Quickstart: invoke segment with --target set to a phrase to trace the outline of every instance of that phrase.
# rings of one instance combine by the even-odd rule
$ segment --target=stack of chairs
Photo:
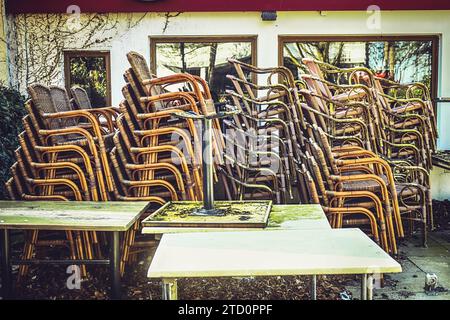
[[[310,72],[295,80],[290,70],[284,67],[258,68],[234,59],[229,59],[236,72],[227,76],[233,87],[227,91],[227,101],[241,112],[226,119],[213,121],[214,181],[222,187],[228,200],[270,199],[277,203],[316,203],[322,205],[333,227],[359,226],[365,230],[389,253],[397,254],[397,241],[405,236],[405,226],[414,231],[416,221],[421,224],[425,244],[427,228],[433,228],[429,175],[432,154],[436,148],[437,131],[429,92],[423,84],[404,85],[378,78],[367,68],[342,69],[309,59],[302,60]],[[207,83],[198,76],[185,74],[157,77],[151,73],[144,57],[135,51],[126,54],[131,67],[124,73],[123,99],[118,107],[93,108],[85,91],[79,87],[72,87],[69,94],[64,88],[35,84],[28,87],[31,99],[26,103],[27,114],[23,119],[24,130],[19,136],[20,147],[15,151],[17,161],[11,168],[12,177],[6,184],[11,199],[19,200],[78,201],[149,201],[157,207],[169,201],[184,200],[201,201],[203,197],[202,148],[201,143],[202,131],[201,122],[179,116],[183,111],[212,117],[217,110]],[[85,232],[66,232],[58,244],[67,245],[73,259],[102,257],[106,240],[101,233]],[[137,240],[140,220],[125,235],[122,246],[121,272],[147,244]],[[38,239],[38,231],[30,231],[26,237],[23,258],[28,260],[33,256],[36,245],[49,243]],[[19,272],[20,277],[26,274],[27,266],[22,266]]]
[[[302,203],[320,203],[327,213],[333,227],[339,228],[347,225],[358,226],[366,230],[388,253],[397,254],[397,241],[405,236],[404,224],[413,232],[416,222],[420,223],[425,245],[427,228],[432,228],[432,217],[429,172],[430,166],[428,153],[434,150],[436,131],[428,93],[425,87],[419,84],[408,86],[406,97],[400,99],[388,96],[385,83],[382,92],[370,70],[364,68],[340,69],[305,58],[304,63],[311,72],[296,81],[288,69],[282,67],[272,68],[259,68],[234,60],[229,60],[235,67],[237,76],[228,76],[236,88],[229,93],[235,105],[241,109],[242,115],[233,119],[231,126],[245,132],[252,128],[257,137],[260,127],[253,125],[259,123],[266,126],[274,121],[278,124],[267,135],[276,137],[284,148],[268,149],[279,153],[281,159],[289,159],[286,163],[291,177],[288,182],[293,189],[294,201]],[[273,190],[273,185],[259,179],[260,183]],[[394,90],[402,86],[390,83],[389,90]],[[279,170],[274,174],[283,178],[285,171]],[[265,77],[258,82],[253,80],[257,77]],[[326,77],[324,69],[329,72]]]
[[[425,85],[418,83],[406,85],[396,84],[390,81],[376,77],[369,69],[360,67],[355,68],[341,69],[312,59],[303,59],[303,62],[307,67],[311,74],[302,76],[308,83],[308,87],[321,88],[327,88],[327,90],[316,90],[332,100],[347,101],[356,99],[365,103],[372,111],[374,132],[373,145],[375,151],[394,159],[408,160],[411,164],[426,168],[427,170],[431,169],[431,155],[436,149],[437,131],[433,108],[428,90]],[[336,82],[333,89],[325,78],[333,78]],[[399,97],[400,92],[404,93],[403,98]],[[395,96],[387,94],[392,92]]]
[[[436,150],[437,133],[435,116],[429,92],[426,86],[420,83],[406,84],[398,84],[375,76],[369,69],[360,67],[355,68],[341,69],[319,61],[304,58],[303,61],[312,75],[305,76],[313,78],[315,83],[323,83],[326,77],[335,79],[335,86],[341,87],[338,94],[329,90],[331,99],[350,100],[355,100],[354,96],[358,95],[357,100],[365,103],[372,111],[373,118],[371,126],[375,128],[373,137],[372,150],[390,164],[395,172],[399,182],[404,183],[416,184],[415,193],[421,193],[416,189],[421,185],[425,196],[420,203],[425,207],[426,214],[423,218],[430,229],[434,228],[431,204],[431,198],[429,174],[432,167],[432,155]],[[412,190],[409,188],[399,189],[398,193],[410,199]],[[407,211],[406,205],[401,207]],[[392,92],[395,96],[387,94]],[[403,92],[403,97],[398,96]]]
[[[205,105],[210,93],[205,83],[199,81],[191,75],[177,75],[173,77],[157,78],[152,75],[143,56],[135,52],[130,52],[127,56],[131,66],[124,74],[126,83],[122,90],[124,99],[120,104],[121,114],[118,118],[117,125],[118,129],[114,137],[114,147],[110,154],[114,169],[117,188],[115,192],[118,200],[154,200],[161,203],[172,200],[202,200],[202,182],[200,132],[197,124],[190,119],[186,120],[178,118],[176,114],[186,110],[200,113],[199,105]],[[164,87],[185,82],[194,88],[195,92],[170,92]]]
[[[31,98],[25,105],[28,114],[22,119],[24,130],[19,136],[20,147],[15,151],[16,161],[11,168],[12,177],[6,184],[11,199],[18,200],[47,201],[109,201],[109,194],[114,188],[109,164],[108,153],[111,147],[117,111],[112,108],[77,110],[72,103],[66,90],[56,86],[49,87],[39,84],[28,86],[28,92]],[[94,232],[66,232],[64,238],[56,241],[38,241],[39,235],[38,231],[27,232],[23,255],[23,259],[31,259],[37,245],[57,244],[69,246],[70,256],[75,259],[102,257],[102,247],[99,236]],[[19,280],[26,274],[28,266],[20,266]],[[82,270],[85,275],[85,267]]]
[[[205,115],[213,115],[215,108],[207,82],[199,77],[188,74],[180,74],[158,78],[151,74],[143,56],[131,51],[127,56],[131,66],[124,74],[125,84],[122,90],[124,100],[116,107],[93,108],[85,91],[77,86],[70,89],[71,98],[64,88],[35,84],[28,88],[31,98],[26,105],[28,113],[23,120],[25,130],[19,136],[21,146],[16,150],[17,162],[11,167],[12,177],[6,184],[11,198],[16,200],[101,201],[148,201],[160,206],[169,201],[184,200],[203,201],[203,182],[201,148],[201,123],[179,117],[179,113],[187,111]],[[101,257],[103,247],[102,236],[94,233],[78,233],[74,235],[68,231],[66,238],[58,241],[69,245],[72,257],[87,258]],[[122,246],[121,273],[125,271],[126,264],[135,259],[135,254],[148,244],[136,240],[140,226],[138,221],[125,235]],[[219,121],[214,121],[213,151],[217,168],[224,162],[222,156],[226,140],[221,134]],[[27,238],[24,251],[24,259],[30,259],[34,253],[38,235],[34,230]],[[219,176],[215,170],[215,181],[218,182]],[[26,268],[20,273],[25,274]]]
[[[213,101],[208,84],[200,77],[189,74],[177,74],[159,78],[152,74],[144,57],[136,52],[129,52],[127,56],[130,67],[124,74],[125,84],[122,89],[124,99],[120,104],[121,113],[116,122],[117,130],[113,138],[114,146],[110,153],[116,187],[115,196],[117,200],[143,200],[163,203],[176,200],[203,201],[202,143],[202,122],[179,116],[186,112],[199,115],[212,116],[216,113],[216,106]],[[213,139],[212,143],[214,160],[214,182],[224,185],[226,178],[218,172],[225,166],[224,156],[225,140],[219,120],[213,120]],[[130,236],[129,241],[133,245],[134,233]],[[125,260],[128,253],[124,252]]]
[[[267,199],[272,200],[276,203],[289,203],[295,199],[295,186],[297,182],[297,175],[295,162],[299,155],[299,143],[303,139],[302,114],[297,114],[292,107],[294,102],[287,86],[277,83],[272,85],[269,81],[276,76],[283,77],[291,77],[290,71],[282,67],[259,69],[234,59],[227,60],[235,66],[236,76],[227,75],[235,90],[227,90],[228,97],[232,105],[239,109],[240,113],[232,118],[223,121],[226,143],[226,164],[220,169],[227,181],[227,199]],[[259,76],[268,77],[268,85],[259,85],[251,80]]]

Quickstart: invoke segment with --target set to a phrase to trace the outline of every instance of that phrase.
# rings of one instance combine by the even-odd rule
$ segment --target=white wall
[[[450,199],[450,171],[437,167],[433,167],[433,169],[431,172],[431,184],[432,198],[438,200]]]

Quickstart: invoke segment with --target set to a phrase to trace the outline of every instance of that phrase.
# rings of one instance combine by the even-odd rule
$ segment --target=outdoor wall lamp
[[[261,17],[263,21],[276,21],[277,19],[277,12],[275,11],[264,11],[261,13]]]

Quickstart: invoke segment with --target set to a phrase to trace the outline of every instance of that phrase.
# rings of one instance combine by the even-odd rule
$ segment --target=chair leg
[[[91,234],[93,246],[94,247],[95,257],[101,259],[103,256],[101,250],[100,243],[97,234],[97,232],[93,231]]]
[[[75,243],[73,237],[73,235],[71,231],[66,231],[66,237],[69,243],[70,254],[70,258],[72,259],[76,259],[76,252]]]
[[[35,250],[39,232],[38,230],[32,230],[29,234],[29,240],[28,238],[27,243],[25,246],[23,255],[22,259],[27,260],[31,259]],[[19,268],[18,282],[20,282],[25,276],[28,273],[29,267],[28,265],[21,265]]]
[[[86,252],[86,258],[89,259],[93,259],[92,245],[91,243],[90,234],[88,231],[84,231],[82,235],[83,235],[84,245]]]
[[[120,269],[122,277],[125,271],[125,266],[130,260],[130,250],[133,245],[135,241],[135,239],[136,233],[139,227],[139,222],[137,221],[128,232],[126,232],[123,244],[123,248]]]
[[[125,231],[122,247],[122,255],[120,263],[120,272],[122,277],[125,271],[125,266],[127,259],[128,261],[129,248],[128,246],[129,240],[131,236],[131,229],[126,232]]]
[[[84,253],[82,240],[80,231],[76,231],[75,235],[76,239],[75,240],[77,251],[77,255],[79,259],[84,259],[85,257]],[[86,278],[87,274],[86,266],[85,265],[81,265],[80,268],[81,274],[83,278]]]

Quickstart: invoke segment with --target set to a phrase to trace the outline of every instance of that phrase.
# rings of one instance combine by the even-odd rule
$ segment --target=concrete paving
[[[383,300],[450,300],[450,230],[434,232],[429,234],[428,248],[424,248],[420,246],[420,237],[410,237],[401,244],[399,248],[399,261],[403,269],[403,273],[389,275],[385,275],[384,287],[374,289],[374,299]],[[438,291],[432,294],[427,294],[424,289],[426,273],[433,273],[437,275],[438,279]],[[345,287],[351,291],[354,299],[359,299],[360,293],[359,284],[354,281]]]

